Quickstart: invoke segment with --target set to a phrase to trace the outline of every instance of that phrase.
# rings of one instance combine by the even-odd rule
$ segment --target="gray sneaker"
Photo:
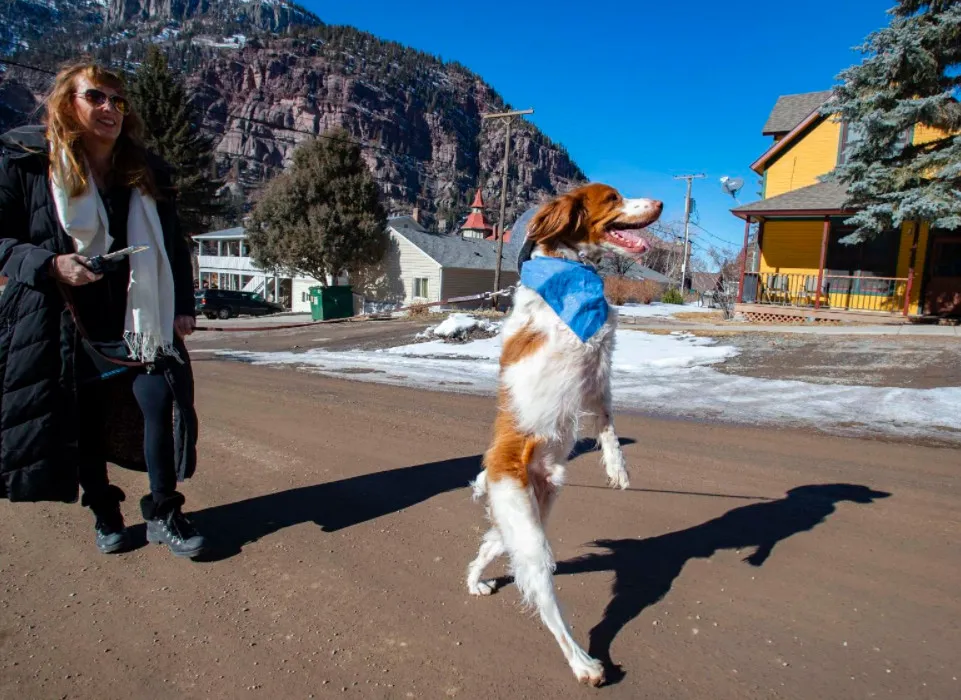
[[[204,551],[205,541],[181,511],[184,500],[181,494],[177,493],[156,504],[150,496],[146,496],[141,503],[146,523],[147,542],[166,545],[176,557],[194,558]]]

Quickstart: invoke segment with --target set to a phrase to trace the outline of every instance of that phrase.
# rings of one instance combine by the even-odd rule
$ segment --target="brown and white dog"
[[[610,381],[617,312],[611,309],[604,324],[584,343],[538,293],[522,285],[515,292],[512,311],[505,323],[500,361],[499,403],[492,442],[484,458],[484,469],[472,484],[475,499],[488,495],[488,514],[493,526],[485,535],[477,557],[467,568],[467,588],[472,595],[489,595],[495,588],[494,580],[481,580],[485,568],[501,554],[507,553],[514,579],[526,604],[533,604],[556,639],[577,679],[595,686],[604,682],[604,667],[575,642],[557,604],[552,579],[555,561],[543,526],[564,479],[565,463],[577,439],[579,419],[585,414],[593,417],[610,486],[625,489],[630,483],[613,422]],[[532,258],[550,256],[597,264],[605,248],[636,257],[646,251],[649,244],[635,232],[656,221],[664,207],[659,200],[623,198],[614,188],[601,184],[590,184],[553,199],[535,214],[527,233]]]

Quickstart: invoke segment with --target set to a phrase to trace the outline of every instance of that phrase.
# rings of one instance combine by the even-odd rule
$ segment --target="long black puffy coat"
[[[77,447],[77,382],[74,371],[76,354],[82,351],[76,325],[55,282],[47,275],[52,256],[74,252],[73,242],[59,224],[49,184],[47,143],[40,127],[23,127],[0,136],[0,274],[9,279],[0,300],[0,497],[15,501],[76,501],[79,494]],[[107,411],[104,459],[125,467],[144,471],[143,444],[143,417],[132,395],[133,372],[127,372],[104,382],[109,391],[105,405],[81,409]],[[168,168],[158,158],[151,161],[159,188],[171,195],[158,200],[158,212],[174,277],[176,315],[195,315],[190,248],[179,227]],[[164,372],[175,394],[174,428],[176,468],[179,481],[192,475],[196,464],[197,421],[193,403],[193,379],[186,347],[177,342],[185,364],[170,363]]]

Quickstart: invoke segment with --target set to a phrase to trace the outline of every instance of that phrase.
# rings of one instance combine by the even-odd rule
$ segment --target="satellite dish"
[[[740,177],[734,177],[722,176],[720,179],[722,190],[736,199],[737,192],[744,186],[744,180]]]

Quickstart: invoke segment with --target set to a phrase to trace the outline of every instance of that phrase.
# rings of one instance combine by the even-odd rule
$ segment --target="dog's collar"
[[[538,294],[581,341],[586,343],[607,322],[610,308],[604,295],[604,283],[594,268],[580,261],[540,254],[531,257],[521,268],[520,283]]]
[[[552,257],[555,259],[561,259],[580,263],[588,266],[595,270],[599,266],[583,252],[567,244],[563,244],[563,248],[559,249],[560,256],[550,256],[534,247],[527,260],[533,259],[539,257]]]

